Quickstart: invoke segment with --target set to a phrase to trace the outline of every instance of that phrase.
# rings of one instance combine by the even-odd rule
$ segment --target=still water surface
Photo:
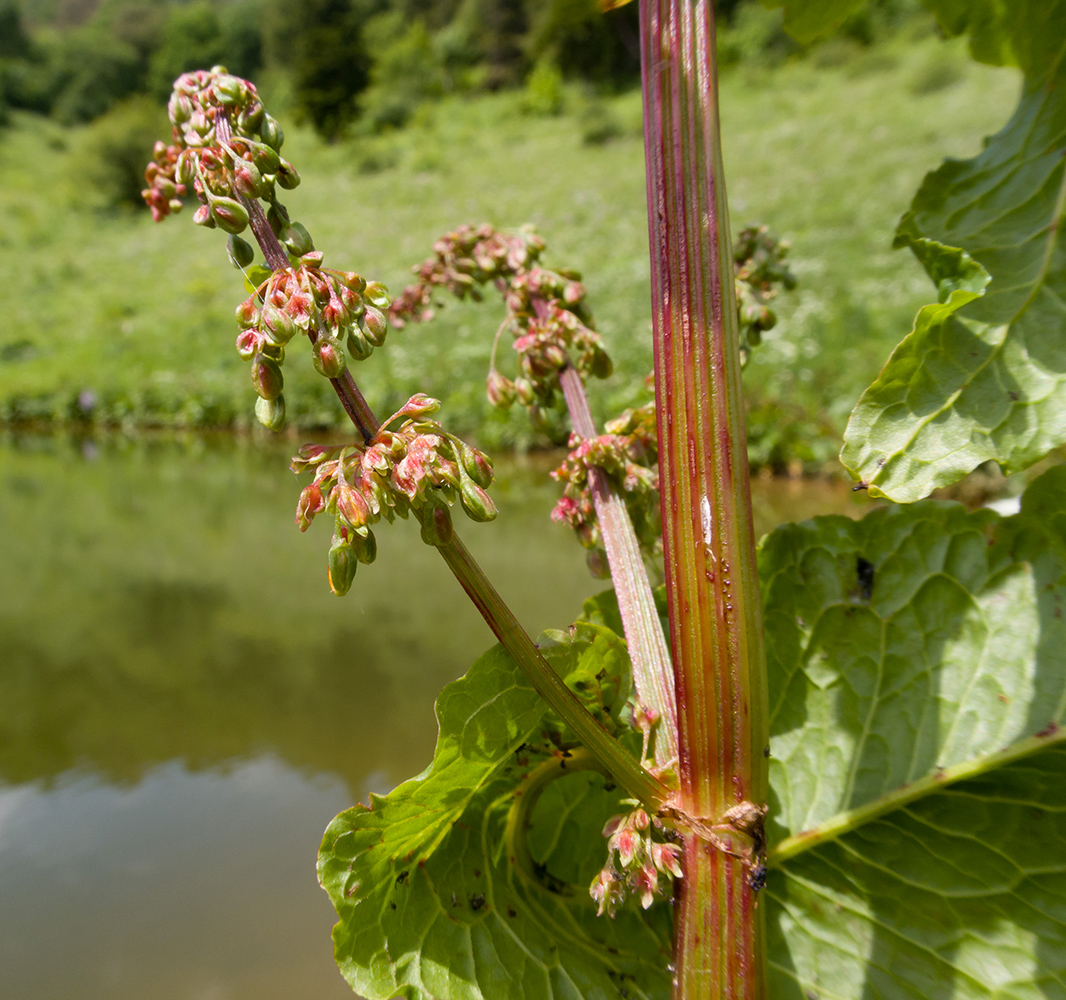
[[[298,482],[284,470],[292,446],[206,438],[99,438],[0,436],[0,996],[28,1000],[276,1000],[351,998],[333,963],[329,934],[334,912],[315,881],[315,855],[323,829],[336,812],[425,768],[434,745],[433,699],[493,638],[412,524],[381,527],[378,563],[361,569],[349,596],[337,600],[325,585],[326,523],[302,535],[292,526]],[[489,525],[461,524],[464,539],[529,630],[565,626],[601,584],[588,576],[580,547],[547,516],[556,495],[541,459],[498,465],[499,520]],[[811,483],[756,483],[757,527],[853,507],[846,489]]]

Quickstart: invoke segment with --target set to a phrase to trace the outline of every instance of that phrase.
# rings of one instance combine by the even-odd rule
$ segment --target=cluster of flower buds
[[[643,908],[648,909],[660,890],[659,875],[667,875],[668,885],[671,877],[681,878],[680,849],[678,843],[655,840],[653,831],[662,830],[661,820],[651,820],[644,809],[637,807],[628,813],[614,816],[605,824],[603,835],[608,838],[608,859],[591,884],[590,894],[598,906],[598,916],[607,912],[611,917],[630,891],[638,897]]]
[[[514,277],[505,293],[509,328],[514,338],[512,345],[519,358],[519,374],[512,383],[493,366],[489,378],[489,399],[497,406],[508,406],[516,400],[531,408],[531,415],[536,419],[535,407],[549,408],[554,405],[559,389],[559,372],[568,365],[573,365],[586,381],[589,377],[606,378],[612,370],[610,358],[603,348],[600,336],[591,326],[592,321],[585,302],[585,289],[574,271],[553,271],[535,267]]]
[[[571,451],[551,476],[564,484],[564,492],[552,513],[552,518],[573,528],[583,546],[589,550],[590,567],[595,575],[607,576],[607,567],[600,530],[590,490],[588,472],[593,467],[601,469],[624,498],[639,544],[646,555],[656,555],[661,549],[661,520],[659,506],[658,455],[654,408],[649,405],[629,410],[605,425],[607,433],[587,440],[572,434],[570,442]]]
[[[295,472],[313,471],[313,481],[301,492],[295,522],[304,532],[317,514],[326,511],[335,518],[335,529],[329,556],[329,580],[332,591],[341,596],[349,590],[359,562],[371,563],[376,555],[376,542],[371,527],[383,518],[391,523],[398,516],[405,519],[413,510],[422,524],[422,538],[427,544],[444,545],[452,539],[451,505],[458,499],[467,515],[477,522],[493,520],[497,510],[486,491],[492,480],[492,467],[485,455],[449,433],[428,417],[439,409],[439,402],[419,393],[391,416],[367,444],[337,447],[305,445],[289,466]]]
[[[488,398],[495,406],[507,408],[517,401],[528,407],[535,426],[547,430],[550,424],[546,412],[559,401],[559,371],[572,364],[585,379],[591,376],[603,378],[610,374],[611,362],[593,325],[585,300],[585,290],[576,271],[548,271],[537,264],[545,243],[528,229],[516,234],[504,234],[485,224],[477,228],[465,226],[443,237],[434,247],[434,256],[415,269],[419,280],[394,301],[390,314],[395,325],[433,317],[433,292],[446,289],[459,298],[481,299],[481,287],[492,282],[503,295],[508,315],[499,332],[510,331],[518,358],[518,373],[513,380],[495,368],[495,346],[487,386]]]
[[[251,378],[258,396],[256,412],[262,424],[276,430],[284,423],[283,379],[281,369],[287,343],[300,331],[312,339],[312,360],[319,373],[328,378],[338,378],[348,365],[346,353],[356,360],[364,360],[384,342],[387,330],[386,310],[389,304],[387,289],[379,283],[366,281],[356,273],[321,268],[322,253],[305,252],[298,266],[268,273],[254,293],[237,307],[236,314],[240,331],[235,344],[242,358],[252,363]],[[231,254],[236,238],[231,238]]]
[[[531,229],[525,228],[516,234],[504,234],[487,225],[476,227],[464,225],[442,237],[433,247],[434,256],[415,268],[418,281],[409,287],[391,304],[390,317],[395,327],[400,328],[409,320],[430,320],[434,314],[433,294],[438,290],[448,291],[461,300],[468,297],[480,302],[481,286],[494,281],[502,293],[513,276],[534,265],[546,245]]]
[[[734,242],[734,266],[740,330],[742,364],[746,364],[752,349],[760,344],[762,333],[773,328],[778,318],[768,304],[778,293],[778,285],[789,291],[796,287],[796,280],[785,262],[791,244],[773,236],[765,225],[747,227],[739,233]]]
[[[234,234],[244,231],[250,218],[243,200],[262,199],[275,206],[277,185],[290,190],[299,184],[299,176],[293,166],[278,155],[284,138],[277,121],[265,112],[253,84],[228,73],[224,67],[217,66],[210,70],[183,74],[176,82],[168,107],[173,130],[173,144],[156,143],[154,160],[146,170],[147,187],[142,193],[157,222],[181,208],[181,199],[190,189],[201,203],[193,218],[196,223]]]

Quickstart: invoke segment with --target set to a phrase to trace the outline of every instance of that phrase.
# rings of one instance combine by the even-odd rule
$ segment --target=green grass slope
[[[961,46],[926,35],[865,51],[831,44],[798,63],[733,69],[721,82],[723,129],[734,228],[757,219],[790,241],[800,288],[780,301],[780,325],[767,335],[747,371],[755,463],[829,457],[849,409],[933,291],[910,256],[890,250],[891,232],[925,172],[947,155],[968,156],[1007,119],[1017,95],[1016,74],[973,64]],[[246,368],[235,355],[233,309],[244,295],[240,275],[227,264],[223,237],[191,225],[191,210],[156,226],[145,213],[107,211],[91,187],[92,165],[87,135],[19,116],[0,138],[0,421],[59,420],[178,425],[249,425],[254,399]],[[643,377],[650,368],[648,270],[640,94],[593,99],[569,91],[563,115],[542,117],[523,114],[520,93],[448,100],[421,110],[414,124],[402,132],[326,147],[302,130],[289,129],[285,151],[305,180],[285,201],[294,217],[307,225],[330,265],[355,269],[398,292],[440,233],[468,221],[515,227],[531,221],[548,241],[547,263],[582,270],[597,319],[616,361],[616,374],[594,392],[594,406],[606,415],[643,397]],[[486,359],[502,311],[490,301],[478,306],[449,304],[432,324],[408,326],[355,372],[372,403],[384,415],[417,389],[442,398],[448,424],[493,445],[528,445],[533,439],[520,416],[491,413],[482,396]],[[286,394],[291,421],[303,426],[340,424],[340,410],[305,356],[290,348]]]

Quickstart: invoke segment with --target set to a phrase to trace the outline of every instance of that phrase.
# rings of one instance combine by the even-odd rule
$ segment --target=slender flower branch
[[[624,502],[602,469],[591,465],[588,469],[589,484],[619,606],[633,670],[633,677],[638,699],[658,716],[655,744],[655,760],[662,766],[678,759],[677,719],[672,670],[669,653],[635,532]],[[598,435],[579,373],[568,365],[558,376],[574,430],[580,438],[590,439]]]
[[[640,0],[640,10],[655,363],[664,549],[680,732],[680,807],[722,833],[719,840],[685,836],[684,877],[678,885],[675,936],[675,998],[758,998],[764,995],[761,921],[754,907],[762,876],[762,806],[766,796],[766,695],[761,613],[755,574],[754,545],[740,379],[739,337],[718,120],[713,11],[710,0]],[[726,821],[734,809],[747,818],[738,824]]]

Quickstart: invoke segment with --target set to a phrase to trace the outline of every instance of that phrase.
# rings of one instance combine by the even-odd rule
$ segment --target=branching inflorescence
[[[250,364],[259,422],[275,431],[285,422],[282,366],[287,345],[300,333],[308,338],[314,368],[334,383],[362,432],[364,443],[335,449],[309,444],[293,459],[293,471],[314,471],[314,481],[301,493],[296,520],[303,531],[317,514],[327,510],[336,519],[329,559],[329,585],[338,596],[348,591],[359,562],[371,563],[377,551],[371,524],[417,513],[425,542],[440,546],[453,538],[449,506],[458,501],[472,519],[486,522],[497,513],[485,490],[493,480],[489,459],[428,418],[440,405],[420,393],[379,426],[352,382],[341,384],[349,360],[364,361],[385,341],[390,303],[386,287],[352,272],[327,269],[305,226],[293,221],[277,197],[277,187],[293,188],[300,182],[296,169],[279,155],[284,136],[276,120],[266,113],[252,84],[217,67],[180,76],[168,106],[174,142],[156,144],[143,195],[157,222],[180,210],[190,191],[200,203],[194,222],[229,233],[230,260],[244,272],[250,296],[236,308],[238,354]],[[250,226],[269,266],[254,265],[254,248],[239,235]]]

